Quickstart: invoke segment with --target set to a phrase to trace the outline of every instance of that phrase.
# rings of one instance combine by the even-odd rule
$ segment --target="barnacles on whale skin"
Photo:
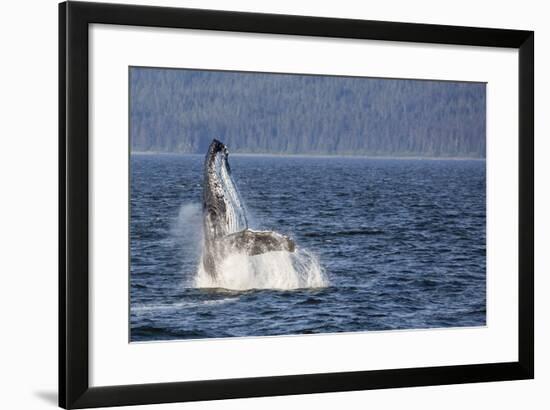
[[[295,252],[295,243],[291,238],[285,235],[270,231],[257,231],[246,229],[245,230],[225,236],[223,240],[227,246],[229,246],[231,250],[239,251],[243,251],[249,255],[256,255],[272,251],[280,251]]]

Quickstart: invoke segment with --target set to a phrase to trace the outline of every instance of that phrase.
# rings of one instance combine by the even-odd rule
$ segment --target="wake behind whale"
[[[228,159],[229,153],[227,147],[219,141],[213,140],[206,155],[204,167],[203,202],[203,235],[202,254],[195,283],[197,287],[210,287],[236,290],[257,289],[292,289],[314,287],[324,287],[328,285],[328,280],[316,257],[306,250],[298,248],[293,240],[287,235],[272,231],[264,231],[254,230],[249,227],[246,209],[232,178]]]

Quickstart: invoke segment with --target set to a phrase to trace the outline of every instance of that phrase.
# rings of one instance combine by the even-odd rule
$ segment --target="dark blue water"
[[[229,156],[233,177],[249,211],[254,228],[270,229],[291,235],[299,246],[316,254],[330,282],[326,288],[287,290],[270,289],[239,291],[194,288],[194,281],[200,256],[200,240],[203,155],[131,155],[131,241],[130,304],[132,341],[341,332],[474,326],[482,326],[486,323],[485,162],[461,160],[394,160],[355,158]]]

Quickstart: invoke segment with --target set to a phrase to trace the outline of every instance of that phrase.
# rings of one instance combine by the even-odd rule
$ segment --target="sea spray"
[[[193,287],[195,282],[196,266],[201,260],[203,236],[202,217],[202,207],[200,203],[191,202],[181,205],[177,215],[172,221],[170,228],[170,240],[174,241],[178,259],[179,259],[183,269],[182,273],[184,277],[184,281],[182,285],[185,287]]]
[[[193,244],[200,249],[200,241],[202,241],[202,213],[201,204],[192,202],[182,205],[179,210],[171,225],[170,230],[173,237],[182,240],[181,245]]]
[[[222,262],[220,272],[214,277],[205,272],[200,263],[195,282],[197,288],[220,288],[234,290],[267,289],[273,289],[288,290],[306,288],[318,288],[328,286],[328,279],[316,256],[304,249],[298,249],[293,253],[282,251],[269,252],[252,256],[242,253],[229,254]]]
[[[172,238],[177,241],[182,252],[185,260],[192,263],[193,268],[184,272],[186,279],[186,286],[201,288],[220,288],[232,290],[267,289],[290,289],[327,287],[329,282],[326,274],[320,264],[317,256],[305,249],[299,248],[293,253],[282,251],[265,253],[260,255],[250,256],[243,253],[231,253],[222,262],[220,271],[217,277],[213,277],[203,270],[201,260],[203,233],[201,203],[188,203],[182,205],[173,221],[170,229]]]

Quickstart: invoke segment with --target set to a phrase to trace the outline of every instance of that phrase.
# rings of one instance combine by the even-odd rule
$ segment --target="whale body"
[[[205,271],[212,276],[216,276],[220,265],[224,258],[233,253],[244,253],[251,256],[273,251],[295,252],[295,243],[290,237],[273,231],[257,231],[249,228],[245,209],[231,175],[231,171],[228,160],[229,153],[227,147],[215,138],[210,145],[205,158],[204,169],[203,198],[203,222],[204,238],[202,264]]]

